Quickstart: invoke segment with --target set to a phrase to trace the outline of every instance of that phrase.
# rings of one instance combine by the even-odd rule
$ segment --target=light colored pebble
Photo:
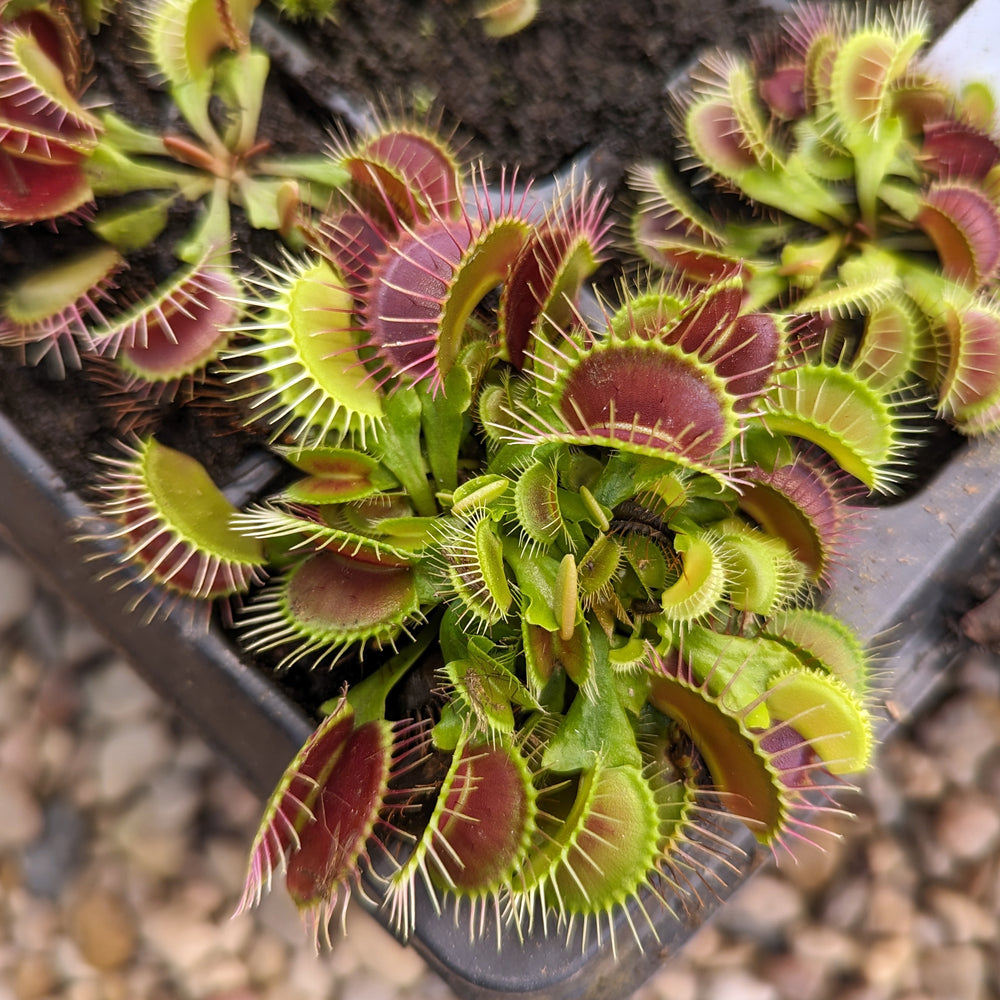
[[[33,576],[21,560],[7,553],[0,553],[0,635],[27,615],[35,599],[35,584]]]
[[[118,724],[145,718],[155,713],[160,706],[158,697],[127,662],[120,658],[116,658],[86,678],[85,691],[91,717],[95,720]]]
[[[357,908],[353,908],[349,916],[348,934],[339,947],[348,947],[357,952],[362,967],[380,976],[400,989],[408,988],[419,979],[426,967],[425,963],[413,949],[401,945],[380,925],[371,916]]]
[[[0,897],[5,904],[10,918],[11,940],[23,951],[44,951],[59,932],[60,924],[60,912],[56,904],[48,900],[38,898],[18,887]]]
[[[984,952],[978,947],[969,943],[925,951],[920,955],[920,975],[922,989],[936,1000],[984,1000],[987,968]]]
[[[724,969],[708,973],[703,993],[705,1000],[779,1000],[777,991],[774,985],[763,981],[744,969]]]
[[[25,700],[22,693],[21,687],[13,673],[6,666],[4,662],[0,659],[0,733],[4,732],[23,717],[25,709]]]
[[[192,995],[196,998],[206,998],[246,991],[249,985],[249,974],[245,961],[233,955],[226,956],[210,956],[201,964],[187,974],[185,980]]]
[[[781,876],[804,893],[809,893],[819,889],[828,883],[841,864],[846,840],[825,836],[816,844],[797,844],[794,849],[794,857],[789,863],[781,864]],[[845,836],[852,836],[855,832],[849,824],[844,831]],[[837,825],[831,821],[831,831]]]
[[[67,922],[70,935],[85,961],[94,968],[100,970],[112,970],[120,968],[128,962],[134,953],[137,941],[136,918],[127,905],[118,895],[99,889],[82,893],[69,910]]]
[[[892,775],[906,798],[915,802],[931,801],[940,797],[947,783],[947,777],[939,762],[935,756],[922,750],[906,739],[888,743],[883,752],[882,764]]]
[[[37,837],[42,831],[44,822],[42,809],[27,782],[18,774],[8,771],[0,771],[0,803],[2,803],[3,817],[0,823],[0,851],[24,847]]]
[[[59,646],[62,660],[71,666],[82,664],[112,655],[106,639],[102,636],[87,621],[72,615],[62,621],[62,633]]]
[[[229,827],[235,830],[252,833],[258,826],[263,809],[261,801],[229,769],[219,769],[212,776],[211,783],[206,796],[206,800],[214,812],[225,819]]]
[[[62,790],[72,783],[75,776],[78,745],[78,736],[67,727],[61,726],[46,728],[41,735],[38,745],[39,781],[48,794],[55,790]]]
[[[905,984],[904,980],[908,972],[914,970],[915,948],[912,939],[905,935],[895,935],[876,939],[868,945],[861,963],[862,973],[867,983],[873,986],[894,990]]]
[[[210,922],[194,918],[187,908],[177,903],[171,903],[143,916],[141,928],[146,942],[173,968],[183,972],[188,971],[206,961],[217,949],[217,930]]]
[[[942,848],[950,855],[959,861],[980,859],[995,846],[1000,838],[1000,807],[990,799],[978,793],[971,791],[962,795],[955,795],[946,799],[936,818],[935,825],[936,838]]]
[[[289,950],[286,944],[270,933],[259,932],[255,934],[245,950],[247,971],[253,984],[266,986],[281,979],[287,970],[289,957]]]
[[[716,957],[723,944],[721,931],[713,924],[707,924],[699,929],[685,944],[684,951],[685,957],[691,962],[699,965],[710,964]]]
[[[846,930],[854,927],[860,923],[866,911],[869,891],[868,880],[862,877],[847,878],[831,888],[822,910],[824,921],[835,929]]]
[[[939,947],[949,942],[950,938],[943,921],[939,917],[923,911],[918,911],[915,916],[912,934],[918,948]]]
[[[661,1000],[697,1000],[698,986],[698,978],[692,969],[679,961],[671,961],[655,974],[649,983],[650,991]]]
[[[874,878],[888,880],[898,885],[911,872],[911,862],[903,843],[886,831],[870,839],[865,849],[870,871]]]
[[[855,969],[858,965],[861,947],[855,938],[832,927],[821,924],[813,924],[800,927],[792,937],[790,944],[795,954],[835,972],[843,972]]]
[[[207,863],[207,869],[234,908],[242,894],[248,866],[249,843],[230,836],[214,836],[208,842],[204,853]]]
[[[766,980],[774,984],[782,1000],[821,1000],[826,990],[829,977],[829,969],[822,964],[794,953],[782,953],[768,956],[761,971]]]
[[[964,893],[944,886],[935,886],[930,889],[927,895],[927,905],[941,920],[948,932],[949,942],[959,944],[996,941],[1000,938],[998,915],[991,912]]]
[[[302,920],[296,908],[283,888],[283,882],[279,875],[274,878],[275,884],[271,892],[264,895],[260,904],[253,913],[259,925],[269,930],[293,949],[301,949],[305,936]],[[234,918],[238,920],[249,920],[253,917],[246,913]]]
[[[181,905],[194,917],[205,920],[213,920],[215,914],[221,907],[224,901],[224,894],[218,885],[212,880],[193,873],[183,887],[177,901]]]
[[[24,714],[9,727],[0,740],[0,770],[17,774],[26,784],[37,785],[40,772],[38,746],[40,738],[40,729],[35,719],[29,714]]]
[[[718,920],[722,928],[760,940],[776,940],[790,924],[798,920],[803,914],[804,901],[800,892],[785,879],[776,874],[761,872],[747,882],[732,898],[719,914]]]
[[[42,952],[29,952],[20,958],[14,971],[13,994],[16,1000],[45,1000],[55,993],[57,986],[57,976],[47,955]]]
[[[129,810],[111,829],[111,836],[125,854],[141,871],[156,877],[168,877],[184,870],[187,847],[185,831],[160,829],[143,799]]]
[[[99,793],[103,801],[111,803],[117,802],[144,785],[154,772],[170,761],[173,749],[172,744],[163,722],[157,719],[142,719],[114,728],[100,746],[96,762]]]
[[[294,956],[289,968],[287,983],[293,990],[293,996],[297,996],[299,1000],[329,1000],[337,994],[337,984],[335,979],[322,962],[317,960],[317,956],[307,949],[300,948]]]
[[[186,771],[199,772],[209,768],[216,760],[212,751],[203,740],[191,735],[187,735],[180,740],[173,756],[173,766]]]
[[[951,781],[964,787],[970,786],[975,782],[981,760],[1000,743],[1000,698],[981,693],[961,692],[950,698],[923,722],[920,729],[920,735],[929,752],[938,760],[938,764]]]
[[[909,933],[913,922],[915,909],[913,900],[909,893],[891,884],[875,884],[870,892],[863,927],[868,934],[876,935],[905,934]]]
[[[104,992],[101,982],[95,978],[88,979],[74,979],[66,985],[61,1000],[104,1000]]]
[[[350,975],[340,986],[340,1000],[397,1000],[398,995],[394,986],[383,978],[368,972],[363,971]]]

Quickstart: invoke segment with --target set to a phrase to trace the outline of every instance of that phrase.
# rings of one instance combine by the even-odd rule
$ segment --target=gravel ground
[[[453,995],[414,953],[396,944],[362,910],[349,910],[347,935],[317,959],[283,893],[273,892],[256,913],[230,920],[261,805],[100,639],[40,590],[20,561],[0,550],[0,1000],[372,1000],[449,998]],[[879,766],[849,806],[859,814],[825,852],[799,853],[798,864],[764,870],[638,994],[636,1000],[997,1000],[1000,996],[1000,671],[997,657],[976,650],[967,654],[940,700],[882,750]]]

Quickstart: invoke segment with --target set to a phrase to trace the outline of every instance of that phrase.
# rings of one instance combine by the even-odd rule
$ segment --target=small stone
[[[907,934],[912,926],[914,915],[914,902],[909,894],[890,884],[878,884],[873,887],[869,897],[868,905],[863,927],[868,934],[878,935]]]
[[[983,1000],[987,971],[986,959],[982,950],[971,943],[924,951],[920,957],[920,976],[922,989],[936,1000]]]
[[[27,615],[35,599],[35,583],[34,578],[23,562],[9,553],[0,553],[0,635]]]
[[[246,949],[246,965],[252,984],[266,986],[281,979],[287,970],[289,955],[287,946],[274,935],[267,933],[256,933]]]
[[[400,989],[408,988],[419,979],[426,967],[422,958],[411,948],[404,947],[368,914],[358,908],[353,908],[349,916],[348,931],[344,944],[357,952],[362,966]]]
[[[61,916],[60,911],[56,904],[31,895],[21,886],[3,896],[9,914],[12,941],[22,953],[34,951],[44,952],[48,950],[52,942],[60,933]]]
[[[206,961],[190,972],[186,976],[192,995],[197,998],[207,998],[217,996],[231,996],[248,991],[249,985],[249,974],[245,962],[235,956],[210,956]]]
[[[93,664],[113,655],[106,639],[85,619],[72,616],[63,621],[62,631],[59,637],[59,661],[74,666]]]
[[[209,841],[205,850],[205,855],[208,865],[208,870],[212,876],[234,907],[242,894],[247,873],[249,850],[248,843],[229,836],[214,836]]]
[[[927,895],[927,905],[939,918],[947,930],[950,943],[961,944],[992,941],[1000,937],[997,918],[986,909],[978,904],[966,894],[944,886],[935,886],[930,889]]]
[[[68,915],[69,934],[86,962],[94,968],[102,971],[119,969],[129,961],[135,951],[136,943],[135,916],[120,897],[110,892],[99,889],[82,894],[72,907]]]
[[[214,764],[216,759],[214,754],[204,741],[194,736],[186,735],[180,742],[173,756],[173,765],[179,769],[196,772],[201,771]]]
[[[828,925],[839,930],[848,930],[858,925],[866,912],[868,900],[869,887],[866,879],[858,877],[849,879],[832,886],[828,897],[822,909],[823,918]]]
[[[958,796],[953,796],[946,800],[936,817],[935,832],[938,842],[945,851],[958,861],[969,861],[984,857],[994,846],[1000,837],[1000,811],[995,803],[981,794],[971,791]]]
[[[88,677],[85,690],[89,712],[92,718],[117,724],[142,719],[154,713],[159,706],[159,700],[152,690],[124,660],[117,658]]]
[[[397,1000],[398,993],[392,984],[369,972],[362,971],[349,976],[340,986],[340,1000]]]
[[[144,916],[142,930],[146,942],[173,967],[183,972],[187,972],[204,962],[217,948],[217,929],[211,922],[194,918],[185,906],[175,903],[167,905]]]
[[[259,798],[248,790],[245,784],[230,771],[218,768],[213,775],[206,797],[210,809],[221,818],[221,826],[243,833],[248,827],[254,829],[259,822],[262,811],[262,804]]]
[[[708,973],[706,996],[724,998],[728,1000],[778,1000],[777,990],[772,984],[765,982],[743,969],[725,969]]]
[[[774,984],[782,1000],[818,1000],[825,993],[830,971],[820,964],[801,955],[792,953],[771,955],[766,960],[762,971],[768,981]]]
[[[0,802],[3,808],[3,818],[0,822],[0,851],[23,847],[28,844],[42,832],[44,825],[44,819],[42,809],[26,782],[19,775],[6,771],[0,771]]]
[[[38,746],[41,737],[40,728],[36,720],[29,715],[25,715],[11,725],[0,741],[0,771],[16,774],[22,781],[34,787],[38,787],[40,770]]]
[[[13,996],[18,1000],[43,1000],[54,995],[57,989],[57,976],[46,954],[39,952],[32,952],[21,957],[16,966],[13,979]]]
[[[939,947],[951,942],[943,921],[938,917],[926,912],[918,911],[915,916],[912,933],[918,948]]]
[[[116,802],[144,785],[153,773],[172,758],[172,743],[162,722],[143,719],[114,729],[100,747],[96,761],[99,794],[104,802]]]
[[[21,869],[25,885],[33,894],[57,900],[73,876],[82,857],[87,833],[87,827],[80,813],[70,801],[62,798],[55,798],[48,802],[44,809],[44,824],[42,834],[26,847],[22,855]]]
[[[1000,744],[1000,698],[980,693],[960,692],[951,697],[921,724],[921,737],[928,750],[937,760],[941,768],[951,781],[963,787],[974,785],[982,758]]]
[[[712,923],[703,926],[691,936],[684,947],[685,958],[698,965],[711,964],[718,954],[722,946],[722,932]]]
[[[757,941],[778,941],[786,928],[802,916],[804,903],[801,894],[784,879],[775,874],[761,872],[750,879],[730,900],[721,910],[717,919],[722,928]]]
[[[159,877],[172,877],[183,869],[187,843],[185,832],[178,830],[166,830],[159,828],[154,813],[147,807],[147,796],[143,798],[114,825],[112,835],[126,855],[142,870],[151,875]]]
[[[295,955],[289,969],[286,985],[291,988],[290,997],[294,997],[298,1000],[326,1000],[335,994],[336,983],[331,973],[310,949],[301,948]]]
[[[861,963],[862,973],[867,983],[876,987],[882,987],[894,990],[902,985],[906,973],[913,968],[915,953],[914,943],[910,937],[903,935],[895,935],[876,939],[869,945]]]
[[[302,947],[306,934],[301,917],[278,879],[271,891],[263,896],[260,905],[253,911],[258,924],[273,933],[294,950]],[[237,920],[250,920],[251,916],[245,913],[235,918]]]
[[[697,1000],[698,988],[698,980],[693,970],[679,962],[670,962],[654,975],[648,984],[653,994],[661,1000]]]
[[[888,880],[900,885],[901,876],[909,873],[912,864],[903,844],[887,833],[875,837],[867,844],[866,851],[869,868],[874,878]]]
[[[837,973],[851,971],[857,967],[861,950],[860,946],[854,938],[834,928],[821,924],[812,924],[799,928],[790,942],[794,953],[811,962]]]
[[[38,719],[48,725],[63,726],[70,724],[78,714],[81,702],[81,693],[73,669],[62,663],[60,666],[50,669],[44,675],[36,697],[34,709]]]
[[[882,764],[892,775],[907,799],[914,802],[934,801],[940,798],[947,783],[946,775],[933,755],[926,753],[909,741],[899,740],[887,744],[882,754]]]
[[[815,844],[803,844],[795,846],[793,859],[790,863],[781,865],[781,874],[785,879],[804,893],[811,893],[828,884],[842,862],[845,841],[826,836]],[[833,823],[829,831],[833,833]]]

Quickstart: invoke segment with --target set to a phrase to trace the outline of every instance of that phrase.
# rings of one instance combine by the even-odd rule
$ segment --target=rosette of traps
[[[286,485],[231,517],[230,527],[263,545],[271,580],[248,600],[236,623],[247,644],[286,670],[333,669],[331,684],[349,683],[274,793],[254,849],[244,906],[280,872],[318,936],[351,890],[379,897],[401,937],[414,929],[418,893],[467,916],[474,935],[491,913],[498,933],[612,934],[619,913],[647,922],[658,908],[681,916],[715,885],[731,850],[718,828],[723,816],[741,817],[776,852],[812,837],[837,785],[867,765],[873,743],[868,658],[848,629],[809,606],[844,543],[844,503],[863,483],[882,487],[902,460],[906,436],[882,393],[853,425],[830,427],[823,393],[783,429],[765,424],[787,385],[835,381],[839,369],[808,356],[801,324],[751,306],[748,279],[735,271],[708,287],[657,280],[593,302],[582,290],[608,251],[604,198],[580,177],[544,203],[507,173],[494,185],[421,128],[392,122],[330,153],[352,178],[308,235],[308,252],[268,271],[245,302],[227,363],[232,384],[255,423],[267,426],[287,470]],[[372,754],[353,756],[353,741],[364,739]]]
[[[817,420],[814,379],[826,383],[831,365],[841,394],[857,399],[846,407],[878,407],[885,427],[897,421],[892,402],[923,397],[966,434],[983,433],[1000,423],[1000,321],[995,292],[1000,260],[1000,197],[997,186],[1000,146],[994,133],[995,105],[987,86],[970,85],[957,94],[922,68],[920,53],[930,34],[926,10],[917,4],[881,10],[803,5],[787,16],[781,33],[755,44],[747,55],[716,51],[703,58],[676,94],[673,118],[681,149],[676,165],[645,163],[632,168],[631,183],[639,202],[631,223],[634,244],[645,261],[696,285],[712,284],[721,273],[739,272],[751,305],[811,318],[814,337],[808,355],[820,367],[781,381],[763,405],[775,427],[790,434],[789,420]],[[674,166],[693,171],[694,185],[685,186]],[[809,413],[794,413],[793,395]]]

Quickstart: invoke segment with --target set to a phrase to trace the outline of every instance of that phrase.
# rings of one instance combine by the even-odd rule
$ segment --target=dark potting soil
[[[706,47],[745,45],[747,38],[773,27],[779,15],[767,0],[542,0],[539,18],[526,30],[504,41],[488,39],[474,15],[474,0],[340,0],[335,20],[321,26],[283,26],[309,41],[315,56],[308,72],[297,76],[292,66],[276,58],[259,134],[282,151],[314,152],[328,142],[331,132],[350,128],[330,117],[331,94],[344,94],[354,106],[373,106],[384,114],[421,107],[454,133],[469,158],[483,158],[490,168],[518,166],[522,177],[545,175],[590,150],[593,169],[619,209],[624,208],[623,171],[630,162],[645,158],[671,158],[675,153],[668,113],[667,87]],[[53,464],[70,489],[85,493],[96,472],[91,455],[109,453],[123,413],[114,396],[77,371],[55,379],[45,367],[22,368],[16,350],[0,350],[0,408]],[[145,81],[134,38],[120,20],[95,38],[92,97],[113,104],[125,117],[153,128],[178,127],[166,97]],[[207,424],[197,404],[145,408],[138,425],[204,461],[221,485],[230,480],[253,442],[232,418]],[[44,262],[86,245],[85,229],[61,223],[58,233],[43,225],[0,231],[0,286]],[[129,282],[135,290],[150,286],[172,269],[171,236],[182,233],[191,216],[181,211],[170,234],[130,260]],[[237,245],[249,256],[274,257],[276,243],[269,234],[251,233],[235,214]],[[966,0],[937,0],[931,7],[938,32],[965,6]]]

